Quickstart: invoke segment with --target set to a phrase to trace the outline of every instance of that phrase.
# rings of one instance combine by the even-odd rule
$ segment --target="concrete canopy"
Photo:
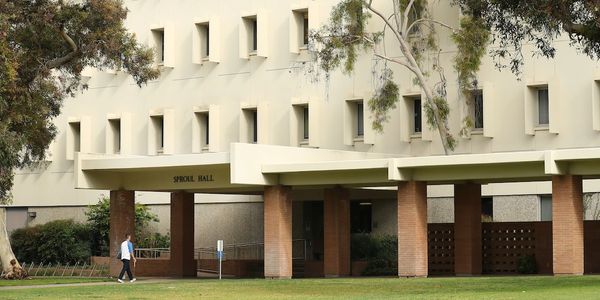
[[[165,191],[184,190],[194,192],[214,193],[261,192],[264,186],[280,184],[295,187],[342,185],[349,186],[395,186],[398,181],[416,180],[436,184],[441,184],[471,181],[483,183],[498,182],[549,180],[551,175],[567,174],[593,176],[600,170],[600,148],[551,150],[421,157],[398,157],[388,154],[358,152],[252,144],[236,143],[231,145],[231,152],[146,156],[78,154],[75,163],[76,174],[75,187],[81,189],[121,189],[145,191]]]

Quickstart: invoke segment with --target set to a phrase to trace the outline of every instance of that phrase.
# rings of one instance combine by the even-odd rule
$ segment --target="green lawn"
[[[39,277],[33,277],[23,280],[0,280],[0,287],[15,286],[24,286],[45,285],[64,284],[81,283],[104,282],[109,280],[105,278],[88,278],[66,277],[47,277],[43,278]]]
[[[18,290],[0,290],[0,299],[29,299],[33,298],[54,299],[75,299],[94,298],[125,299],[304,299],[482,299],[600,299],[600,276],[557,277],[525,276],[521,277],[436,278],[414,279],[382,278],[312,279],[278,280],[251,279],[245,280],[232,279],[219,281],[212,279],[184,280],[143,283],[143,279],[133,284],[115,284],[92,286],[37,288]]]

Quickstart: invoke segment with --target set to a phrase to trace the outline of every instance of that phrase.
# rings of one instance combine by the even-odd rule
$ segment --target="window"
[[[364,136],[364,111],[363,102],[361,101],[356,103],[356,116],[355,121],[356,119],[355,126],[355,137],[360,138]]]
[[[482,130],[484,126],[484,114],[483,91],[481,90],[476,90],[472,92],[474,110],[473,108],[473,129],[480,130]]]
[[[75,152],[80,152],[81,150],[81,123],[79,122],[72,122],[68,124],[71,132],[72,140],[72,150],[75,154]]]
[[[309,25],[308,12],[304,12],[303,15],[303,29],[302,33],[303,39],[303,45],[306,47],[308,45],[309,41]]]
[[[537,91],[538,122],[537,125],[542,126],[548,126],[549,124],[549,96],[548,89],[549,88],[546,87],[542,88],[538,88]]]
[[[372,229],[372,202],[367,202],[351,201],[351,209],[350,213],[351,217],[350,224],[351,222],[351,233],[371,233]]]
[[[244,127],[246,131],[242,133],[245,134],[246,139],[241,141],[251,143],[257,143],[258,139],[258,116],[256,108],[248,108],[242,110],[243,116],[246,123]]]
[[[156,62],[160,65],[164,64],[165,58],[165,35],[164,28],[160,28],[158,29],[154,29],[152,30],[154,41],[154,43],[156,47],[155,52],[156,50]]]
[[[540,221],[552,221],[552,199],[551,195],[541,195],[540,198]]]
[[[481,218],[483,222],[492,222],[493,220],[493,198],[491,197],[483,197],[481,200]]]
[[[109,138],[107,142],[109,143],[107,151],[107,153],[115,154],[119,154],[121,151],[121,120],[119,119],[110,119],[108,122],[109,126],[108,130],[109,130],[110,134]]]
[[[246,47],[248,54],[253,55],[257,55],[258,45],[258,29],[259,31],[258,23],[258,19],[256,14],[251,16],[246,16],[242,18],[242,24],[243,28],[239,28],[245,32],[245,36],[239,36],[245,40],[240,40],[241,43],[246,43]]]
[[[157,154],[163,153],[164,147],[164,117],[161,115],[157,115],[155,116],[151,116],[151,124],[154,130],[154,140],[156,148],[155,149]]]
[[[209,143],[210,139],[209,134],[209,111],[204,111],[202,112],[196,112],[195,115],[198,128],[197,134],[199,135],[198,139],[200,142],[200,151],[207,151],[209,147]]]
[[[256,18],[255,18],[251,20],[252,28],[251,26],[252,34],[252,44],[251,51],[255,52],[258,48],[258,27]]]
[[[422,117],[421,98],[419,97],[415,97],[412,103],[413,103],[413,128],[412,132],[415,134],[420,134],[422,131]]]
[[[308,140],[309,138],[309,108],[308,106],[304,106],[302,107],[303,121],[303,138],[304,140]]]
[[[198,32],[197,33],[199,36],[200,48],[199,46],[200,56],[201,60],[208,60],[210,55],[210,26],[208,22],[204,23],[202,23],[196,24]]]

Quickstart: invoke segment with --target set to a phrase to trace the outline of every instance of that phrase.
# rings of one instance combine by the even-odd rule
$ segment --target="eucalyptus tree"
[[[328,73],[340,67],[347,74],[354,70],[356,59],[364,52],[370,53],[376,61],[382,62],[383,68],[375,75],[378,83],[374,97],[368,103],[373,119],[373,129],[382,132],[384,123],[390,119],[389,112],[395,108],[400,96],[398,83],[392,70],[393,65],[401,66],[412,74],[423,91],[427,125],[438,131],[445,154],[452,152],[458,142],[448,125],[449,110],[446,87],[448,83],[439,59],[439,32],[446,31],[455,43],[456,53],[453,62],[461,99],[469,111],[461,122],[460,135],[468,135],[474,124],[473,117],[474,105],[472,92],[477,89],[477,75],[483,56],[489,55],[499,69],[508,68],[519,78],[524,60],[522,45],[530,41],[536,46],[533,54],[552,58],[556,51],[553,43],[556,38],[566,33],[574,46],[590,57],[597,59],[600,53],[600,4],[594,0],[576,1],[539,0],[525,1],[495,0],[450,0],[451,4],[460,12],[461,17],[459,23],[453,27],[435,18],[429,11],[441,1],[413,0],[341,0],[333,9],[327,23],[310,34],[310,48],[314,54],[314,61],[319,68]],[[401,52],[401,56],[387,56],[385,45],[391,45]],[[375,30],[367,31],[367,24],[374,17],[381,26]],[[392,7],[384,11],[381,7]],[[424,59],[427,55],[434,59]]]
[[[9,204],[12,198],[10,193],[13,183],[15,169],[34,166],[45,158],[47,148],[58,132],[52,121],[60,112],[63,99],[80,91],[83,68],[88,67],[118,69],[129,72],[139,86],[159,76],[159,71],[153,67],[153,50],[139,44],[134,35],[128,32],[123,24],[128,12],[121,0],[82,0],[74,1],[52,0],[0,0],[0,204]],[[5,209],[0,207],[0,259],[4,272],[15,277],[25,276],[11,249],[5,225]]]

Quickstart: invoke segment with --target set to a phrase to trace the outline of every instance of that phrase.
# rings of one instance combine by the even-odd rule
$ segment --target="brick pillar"
[[[185,192],[175,192],[171,194],[171,222],[170,226],[171,234],[171,251],[170,255],[171,275],[178,277],[196,277],[196,271],[197,267],[195,262],[194,253],[194,194]]]
[[[401,277],[426,277],[428,274],[428,257],[427,234],[427,187],[426,182],[412,181],[400,182],[398,185],[397,211],[398,217],[398,275]]]
[[[583,274],[584,270],[584,241],[582,180],[581,176],[567,175],[556,175],[552,177],[552,230],[553,252],[553,272],[555,275],[564,274]]]
[[[265,187],[264,196],[264,274],[265,278],[275,278],[288,279],[292,277],[292,204],[289,187],[278,185]]]
[[[457,276],[466,275],[480,275],[482,271],[482,236],[481,213],[481,184],[468,183],[464,184],[454,184],[454,211],[455,221],[454,225],[455,261],[455,273]]]
[[[347,189],[341,188],[335,188],[333,189],[325,189],[324,194],[324,273],[325,277],[329,277],[350,276],[350,208],[349,193]]]
[[[135,243],[135,200],[134,191],[117,190],[117,191],[110,191],[110,224],[109,237],[110,243],[109,247],[110,265],[110,274],[115,277],[119,275],[122,265],[120,261],[116,259],[116,254],[120,249],[120,245],[125,239],[128,233],[132,235],[132,242]]]

